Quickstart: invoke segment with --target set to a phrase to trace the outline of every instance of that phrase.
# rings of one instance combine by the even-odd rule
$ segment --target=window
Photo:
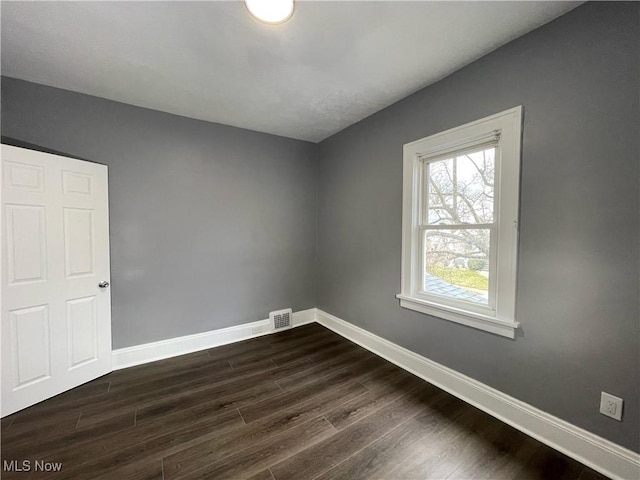
[[[492,116],[404,145],[403,190],[403,236],[401,293],[397,295],[403,307],[512,338],[518,325],[515,319],[515,309],[520,150],[522,107],[517,107]]]

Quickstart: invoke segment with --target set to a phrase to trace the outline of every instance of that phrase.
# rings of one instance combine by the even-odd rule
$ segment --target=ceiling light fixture
[[[286,22],[293,15],[294,7],[294,0],[245,0],[245,4],[250,14],[256,19],[261,22],[271,24],[278,24]]]

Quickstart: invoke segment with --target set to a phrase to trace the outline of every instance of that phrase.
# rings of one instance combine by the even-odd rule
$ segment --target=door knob
[[[102,289],[109,287],[109,285],[110,285],[108,281],[103,281],[98,284],[99,288],[103,288]]]

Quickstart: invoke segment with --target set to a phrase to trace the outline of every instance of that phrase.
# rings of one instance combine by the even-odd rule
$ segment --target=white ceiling
[[[580,2],[422,2],[298,1],[292,20],[280,26],[263,25],[249,17],[242,2],[173,2],[3,2],[1,7],[2,75],[13,77],[176,114],[304,140],[319,141],[419,89],[438,80],[509,41],[528,32],[577,6]]]

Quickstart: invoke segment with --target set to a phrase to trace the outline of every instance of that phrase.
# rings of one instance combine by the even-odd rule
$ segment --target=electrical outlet
[[[600,413],[615,419],[615,420],[622,421],[623,399],[612,395],[605,392],[601,392]]]
[[[252,334],[259,334],[263,332],[263,326],[260,326],[256,327],[252,327]]]

